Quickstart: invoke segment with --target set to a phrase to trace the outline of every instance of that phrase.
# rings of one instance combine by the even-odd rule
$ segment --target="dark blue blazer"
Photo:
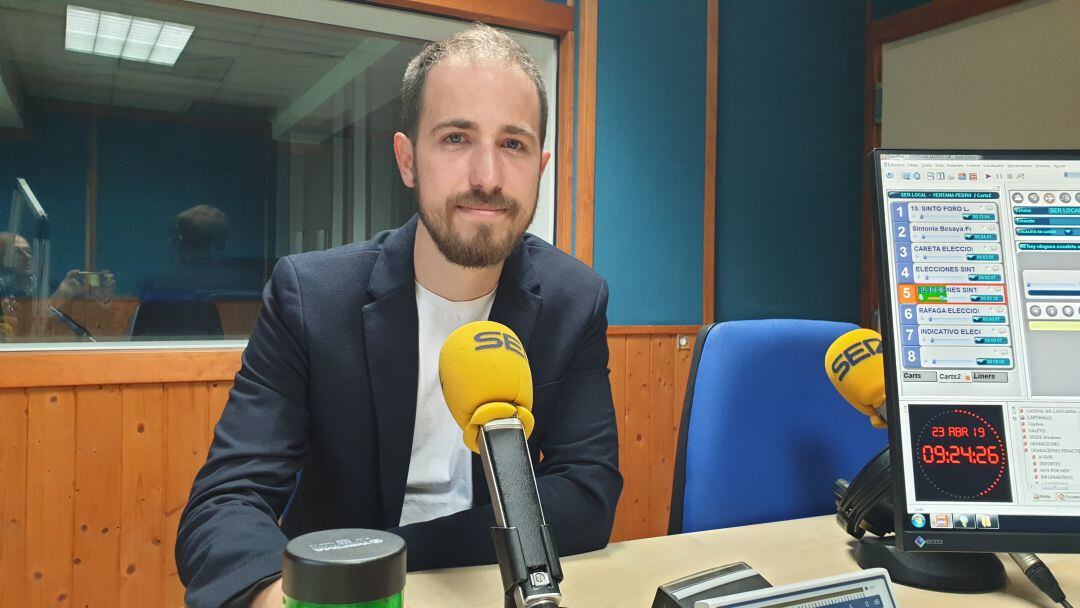
[[[264,306],[246,350],[206,462],[196,477],[178,532],[175,560],[191,607],[216,606],[282,569],[282,550],[290,538],[316,530],[339,528],[389,529],[406,539],[410,571],[495,562],[490,532],[494,517],[478,458],[474,457],[474,508],[432,521],[399,527],[411,452],[417,393],[418,325],[412,258],[417,218],[362,244],[289,256],[279,261],[264,291]],[[533,376],[535,428],[529,444],[542,504],[562,555],[602,549],[608,540],[622,483],[617,464],[617,433],[607,367],[606,318],[607,286],[590,268],[528,234],[505,263],[489,319],[511,327],[526,346]]]

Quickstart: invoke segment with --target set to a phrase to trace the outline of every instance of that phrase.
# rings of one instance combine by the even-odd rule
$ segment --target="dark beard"
[[[509,257],[525,232],[518,232],[512,229],[503,235],[497,234],[489,225],[479,225],[474,236],[467,238],[452,229],[449,220],[458,206],[464,204],[481,208],[506,209],[511,223],[515,224],[518,217],[522,212],[522,206],[517,200],[499,193],[489,194],[479,191],[472,191],[455,194],[446,199],[441,217],[427,212],[419,202],[422,197],[417,176],[415,190],[421,219],[440,252],[450,262],[466,268],[484,268],[499,264]],[[535,211],[535,204],[525,225],[531,224]]]

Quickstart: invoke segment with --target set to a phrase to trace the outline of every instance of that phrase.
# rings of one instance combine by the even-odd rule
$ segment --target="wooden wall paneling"
[[[650,442],[649,446],[650,464],[649,494],[650,508],[648,536],[666,535],[669,519],[675,449],[671,425],[674,419],[675,383],[675,336],[653,336],[650,341]]]
[[[75,453],[75,396],[72,388],[56,389],[31,389],[28,394],[28,429],[26,519],[26,567],[30,574],[27,589],[26,603],[30,606],[67,605],[72,593]]]
[[[574,31],[569,31],[560,39],[558,72],[556,152],[557,163],[554,168],[556,175],[556,226],[555,245],[566,254],[572,254],[573,222],[573,172],[574,164],[571,160],[574,153],[574,84],[575,38]]]
[[[122,455],[124,466],[122,470],[121,501],[123,528],[121,534],[119,606],[160,605],[163,597],[164,525],[164,448],[165,444],[163,403],[164,399],[162,384],[140,385],[126,385],[121,388],[122,400]]]
[[[616,421],[618,429],[619,447],[619,464],[623,477],[623,489],[617,508],[611,537],[612,541],[622,540],[626,538],[625,523],[628,516],[626,512],[626,490],[627,476],[625,469],[628,458],[628,448],[625,413],[626,391],[625,375],[626,371],[626,338],[622,336],[612,336],[608,336],[610,380]]]
[[[244,340],[252,333],[262,306],[261,301],[220,301],[215,304],[222,322],[224,337],[242,336]]]
[[[577,181],[575,199],[574,256],[586,264],[592,267],[594,249],[595,148],[597,29],[597,0],[580,0],[578,10],[579,23],[577,33],[578,59],[577,90],[577,125],[576,170]]]
[[[172,559],[176,528],[193,477],[204,461],[213,428],[225,406],[232,381],[193,381],[180,383],[0,389],[0,523],[0,583],[0,605],[48,605],[64,594],[71,605],[180,605],[182,592]],[[608,335],[613,400],[620,439],[620,466],[625,485],[611,536],[614,541],[658,535],[666,532],[674,452],[692,350],[678,349],[678,336],[686,336],[692,349],[695,327],[655,327],[647,334],[620,327]],[[110,366],[112,358],[102,357],[100,365]],[[229,375],[224,367],[210,375]]]
[[[164,606],[183,606],[184,587],[180,582],[174,557],[178,525],[189,495],[194,477],[206,459],[208,433],[207,429],[209,399],[206,385],[201,383],[175,383],[164,386],[165,444],[164,528]]]
[[[700,328],[700,325],[615,325],[609,327],[607,332],[608,336],[619,335],[669,335],[686,334],[693,337]]]
[[[675,401],[673,415],[672,428],[676,449],[689,376],[696,339],[696,333],[682,334],[688,341],[688,348],[676,350],[675,359]]]
[[[491,0],[369,0],[374,4],[414,11],[424,12],[471,21],[481,21],[495,25],[499,25],[554,35],[559,35],[574,28],[574,14],[572,5],[563,5],[542,0],[500,0],[496,2]]]
[[[876,21],[867,20],[871,24],[870,33],[880,43],[892,42],[930,31],[986,13],[1017,4],[1024,0],[933,0],[929,2]]]
[[[632,335],[627,337],[627,359],[625,416],[626,422],[624,440],[627,444],[626,461],[620,465],[626,480],[623,490],[623,500],[627,501],[626,532],[630,538],[646,537],[650,528],[651,459],[649,454],[651,439],[650,400],[652,396],[651,385],[651,336]]]
[[[715,218],[717,155],[718,58],[718,31],[719,25],[718,0],[708,0],[707,8],[706,41],[706,88],[705,143],[704,212],[703,229],[703,264],[702,323],[711,323],[715,318],[715,239],[717,227]]]
[[[73,599],[81,606],[117,606],[119,599],[119,555],[121,527],[121,504],[117,499],[121,494],[121,475],[123,463],[121,424],[122,406],[119,387],[115,385],[79,387],[75,389],[76,410],[75,443],[75,512],[73,535]]]
[[[28,421],[28,393],[22,389],[2,389],[0,393],[0,482],[2,486],[0,493],[0,606],[22,606],[28,604],[25,594],[27,589],[26,548]]]
[[[0,376],[0,388],[17,388],[119,384],[134,384],[163,382],[232,381],[240,365],[241,349],[213,349],[128,351],[124,350],[9,352],[0,353],[0,366],[6,373]]]
[[[215,427],[220,419],[224,409],[227,404],[229,392],[234,384],[231,382],[210,382],[205,384],[209,400],[208,405],[208,432],[212,438]]]

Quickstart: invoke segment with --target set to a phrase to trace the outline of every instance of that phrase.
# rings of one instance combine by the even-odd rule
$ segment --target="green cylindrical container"
[[[310,533],[291,540],[285,549],[282,582],[286,608],[402,608],[406,573],[406,547],[403,539],[389,532],[360,529],[338,529]]]

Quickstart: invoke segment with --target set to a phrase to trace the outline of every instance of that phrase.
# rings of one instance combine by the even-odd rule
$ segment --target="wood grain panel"
[[[56,389],[30,389],[29,396],[27,463],[26,538],[26,566],[30,576],[27,592],[27,606],[48,606],[69,605],[72,596],[75,451],[75,397],[72,388]]]
[[[222,328],[225,338],[247,339],[251,334],[254,328],[262,307],[261,301],[221,301],[215,303],[221,320]]]
[[[621,439],[627,443],[627,460],[619,465],[624,475],[630,477],[634,483],[624,485],[622,500],[627,500],[627,533],[634,538],[648,536],[651,516],[650,510],[651,466],[650,449],[651,435],[651,336],[632,335],[627,337],[627,352],[625,432]]]
[[[623,473],[625,486],[626,469],[628,443],[625,439],[626,435],[625,405],[626,399],[626,338],[622,336],[609,336],[608,337],[610,379],[615,416],[618,429],[619,445],[619,457],[620,469]],[[627,517],[626,509],[627,500],[619,500],[612,532],[612,540],[619,540],[627,537],[626,525]]]
[[[75,488],[75,509],[73,555],[73,597],[78,599],[79,605],[100,606],[116,606],[119,599],[119,580],[117,576],[121,528],[121,474],[123,462],[121,426],[122,416],[121,394],[118,385],[76,387]]]
[[[676,351],[675,358],[675,380],[676,384],[675,393],[675,405],[673,413],[672,428],[676,446],[681,422],[689,376],[696,339],[696,333],[681,335],[687,339],[687,347]]]
[[[574,28],[574,12],[572,7],[542,0],[369,0],[373,4],[414,11],[430,13],[472,21],[478,21],[548,34],[557,36]]]
[[[0,493],[0,606],[21,606],[26,604],[27,572],[25,559],[27,530],[26,525],[28,414],[28,400],[26,391],[22,389],[0,389],[0,482],[2,486]]]
[[[593,265],[595,172],[595,149],[597,29],[597,0],[580,0],[578,10],[579,23],[576,35],[578,40],[577,108],[576,174],[574,248],[574,256],[589,266]]]
[[[59,306],[60,310],[88,330],[98,342],[122,341],[128,339],[132,319],[139,304],[139,300],[132,298],[117,298],[104,305],[94,300],[81,298],[68,301]],[[76,338],[70,328],[31,300],[19,299],[15,316],[19,323],[15,335],[18,342],[71,342]],[[261,309],[261,300],[221,300],[215,302],[225,338],[245,339],[252,331]]]
[[[65,602],[76,606],[181,605],[182,591],[172,558],[176,527],[194,475],[204,461],[212,430],[226,404],[231,381],[194,381],[187,382],[65,386],[0,390],[0,502],[3,542],[0,546],[0,605],[51,605],[66,593]],[[618,428],[624,488],[611,539],[624,540],[665,533],[676,435],[692,350],[678,348],[680,335],[687,337],[692,348],[694,327],[673,326],[666,331],[613,333],[608,336],[612,391]],[[114,359],[102,357],[103,366]]]
[[[716,262],[715,237],[717,232],[715,204],[716,200],[717,145],[718,69],[718,40],[719,18],[718,0],[708,0],[707,7],[706,37],[705,146],[704,156],[705,160],[703,239],[703,282],[702,303],[703,323],[712,323],[715,317],[715,266]]]
[[[122,387],[122,466],[121,501],[123,527],[120,544],[120,606],[160,605],[163,597],[164,523],[164,448],[165,444],[164,421],[164,392],[161,384],[127,385]]]
[[[674,418],[675,350],[675,338],[671,336],[655,336],[650,339],[650,442],[648,449],[650,461],[649,497],[650,501],[647,536],[658,536],[666,534],[669,519],[675,449],[672,424]]]
[[[687,334],[693,337],[700,328],[700,325],[613,325],[608,328],[607,335],[666,335]]]
[[[214,430],[228,401],[228,394],[232,387],[232,383],[220,382],[211,382],[206,384],[206,388],[208,397],[208,432],[212,438]]]
[[[164,389],[165,406],[164,410],[165,418],[164,557],[164,606],[182,606],[184,589],[179,579],[174,554],[180,517],[187,501],[195,475],[205,461],[207,452],[208,388],[205,384],[179,383],[166,385]]]
[[[98,350],[47,352],[0,352],[0,367],[6,371],[0,376],[0,388],[17,388],[136,383],[206,381],[232,380],[240,366],[241,348],[224,349],[161,350],[147,351],[104,351]]]
[[[696,326],[674,328],[694,330],[689,332],[671,331],[648,334],[632,332],[608,334],[613,396],[619,426],[620,468],[625,484],[616,515],[611,542],[666,534],[678,431],[696,334]],[[680,337],[686,340],[685,348],[678,347]]]
[[[573,31],[566,33],[559,42],[557,125],[557,163],[554,168],[556,173],[556,229],[555,244],[561,251],[572,255],[573,222],[574,116],[574,86],[575,36]]]

